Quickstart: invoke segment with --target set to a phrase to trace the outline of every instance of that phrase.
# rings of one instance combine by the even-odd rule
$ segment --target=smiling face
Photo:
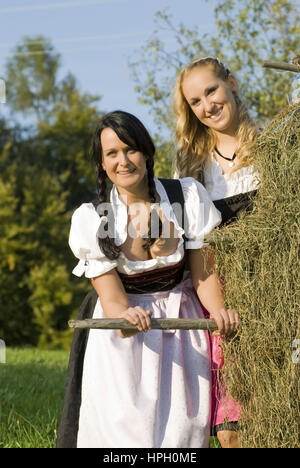
[[[197,66],[187,73],[182,82],[182,92],[188,104],[193,112],[202,124],[212,129],[217,133],[224,133],[235,134],[237,127],[237,107],[233,92],[237,92],[237,84],[235,79],[231,74],[226,81],[218,77],[211,65]]]
[[[102,149],[102,166],[110,180],[117,186],[119,193],[124,193],[138,189],[145,183],[146,165],[146,159],[143,153],[132,146],[132,147],[122,141],[114,130],[108,127],[103,129],[100,136],[100,140]]]

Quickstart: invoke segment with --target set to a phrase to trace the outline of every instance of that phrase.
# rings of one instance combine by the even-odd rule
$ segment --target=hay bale
[[[295,339],[300,339],[299,285],[300,281],[299,249],[300,215],[299,189],[300,171],[300,104],[286,107],[266,128],[258,139],[256,165],[261,177],[261,187],[255,200],[253,212],[244,216],[232,225],[214,231],[210,238],[216,249],[216,261],[220,275],[226,278],[226,302],[237,309],[241,315],[242,325],[238,335],[232,340],[224,345],[224,351],[226,363],[223,371],[229,389],[233,396],[242,403],[241,447],[282,447],[286,448],[299,447],[300,393],[299,388],[300,378],[300,364],[292,361],[292,344]]]

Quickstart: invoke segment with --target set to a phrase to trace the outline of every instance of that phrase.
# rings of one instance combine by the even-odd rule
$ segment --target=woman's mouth
[[[214,121],[218,120],[221,116],[223,109],[223,107],[219,108],[215,113],[214,111],[214,114],[209,117],[210,119]]]
[[[130,175],[135,172],[135,169],[129,169],[131,170],[118,171],[118,175],[125,176]]]

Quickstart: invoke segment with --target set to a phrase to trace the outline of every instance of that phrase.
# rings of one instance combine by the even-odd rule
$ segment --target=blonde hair
[[[192,62],[182,69],[176,81],[174,93],[174,110],[176,118],[176,135],[179,149],[178,149],[175,161],[175,171],[181,177],[193,177],[197,179],[201,178],[203,164],[206,158],[209,157],[217,143],[216,136],[213,130],[202,124],[192,111],[182,91],[182,84],[184,79],[194,68],[202,66],[212,66],[217,77],[226,82],[231,73],[218,59],[211,57],[206,57]],[[251,119],[245,106],[242,102],[237,94],[233,90],[233,93],[237,106],[239,124],[236,136],[239,142],[236,152],[239,163],[233,168],[232,172],[249,165],[253,162],[257,131],[255,124]]]

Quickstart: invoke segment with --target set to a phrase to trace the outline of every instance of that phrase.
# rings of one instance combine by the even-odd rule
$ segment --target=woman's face
[[[141,183],[144,183],[144,179],[146,172],[146,160],[143,153],[129,146],[121,140],[113,129],[109,128],[105,128],[101,133],[100,137],[102,150],[102,166],[106,172],[109,178],[117,187],[120,193],[125,193],[127,189],[131,191],[135,188],[139,188]]]
[[[227,82],[217,77],[212,66],[206,66],[196,67],[185,76],[182,83],[182,89],[184,96],[188,103],[191,109],[202,124],[212,129],[218,133],[227,133],[234,134],[237,127],[237,106],[234,97],[233,91],[237,91],[237,84],[235,78],[231,75],[229,75]]]

